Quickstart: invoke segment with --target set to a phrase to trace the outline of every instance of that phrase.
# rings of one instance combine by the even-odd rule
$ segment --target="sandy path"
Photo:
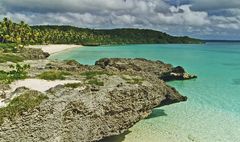
[[[84,47],[81,45],[74,45],[58,44],[51,44],[49,45],[30,45],[26,47],[29,48],[39,48],[43,50],[43,51],[48,53],[51,54],[57,53],[62,51],[74,48]]]
[[[21,80],[14,82],[11,84],[10,83],[11,91],[15,91],[17,88],[22,87],[26,87],[30,89],[39,91],[40,92],[44,92],[58,85],[62,85],[70,83],[80,83],[80,81],[74,80],[61,80],[49,81],[38,79],[24,79],[26,80]]]

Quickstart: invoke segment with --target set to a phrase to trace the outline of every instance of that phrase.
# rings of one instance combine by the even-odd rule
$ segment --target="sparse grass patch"
[[[69,83],[64,85],[65,87],[74,88],[72,89],[77,88],[83,84],[80,83]]]
[[[21,116],[24,112],[28,112],[32,110],[37,106],[39,106],[42,101],[49,98],[47,96],[39,92],[30,90],[32,91],[28,91],[15,98],[11,101],[7,107],[1,108],[0,109],[0,125],[4,122],[4,118],[8,118],[9,120],[13,120],[17,117]]]
[[[48,71],[44,72],[39,75],[38,74],[38,78],[46,80],[64,80],[68,74],[69,75],[71,74],[68,72],[66,72],[54,70],[52,71]]]
[[[21,57],[13,54],[7,53],[0,53],[0,63],[4,63],[8,61],[11,62],[15,63],[22,62],[24,59]]]
[[[110,75],[108,76],[114,75],[106,71],[87,71],[89,72],[85,72],[80,75],[85,76],[87,84],[100,86],[104,86],[104,82],[100,81],[95,77],[102,75]]]
[[[100,86],[104,86],[104,82],[100,81],[97,79],[90,79],[92,80],[88,80],[87,84]]]
[[[123,79],[129,84],[140,84],[138,85],[143,84],[141,83],[145,80],[139,77],[128,77],[122,76],[122,80]]]
[[[11,52],[14,52],[16,50],[15,46],[16,48],[16,44],[14,43],[0,43],[0,49],[4,51],[5,52],[9,52],[7,51]]]
[[[87,77],[85,78],[88,79],[92,79],[97,76],[101,75],[105,75],[103,74],[108,75],[113,75],[111,73],[104,71],[87,71],[89,72],[85,72],[80,75]]]

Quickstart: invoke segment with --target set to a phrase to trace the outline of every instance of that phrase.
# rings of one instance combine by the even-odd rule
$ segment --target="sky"
[[[159,30],[173,35],[182,36],[189,36],[197,38],[206,39],[236,40],[240,40],[240,0],[0,0],[0,18],[7,17],[17,22],[22,20],[31,25],[70,25],[79,27],[96,28],[139,28]]]

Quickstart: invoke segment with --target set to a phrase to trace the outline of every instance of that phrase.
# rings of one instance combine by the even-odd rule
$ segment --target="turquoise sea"
[[[126,135],[120,136],[107,140],[113,142],[198,142],[240,142],[240,43],[208,43],[200,45],[183,45],[175,44],[167,45],[163,44],[149,45],[132,45],[112,46],[90,47],[77,48],[60,53],[51,56],[50,59],[58,59],[62,60],[69,59],[74,59],[83,64],[94,64],[95,61],[101,58],[108,57],[134,58],[139,57],[155,60],[159,60],[172,64],[176,66],[181,65],[190,73],[198,75],[198,79],[194,80],[169,82],[170,85],[176,88],[183,95],[188,96],[188,100],[189,101],[155,109],[152,115],[147,119],[143,120],[130,129]]]

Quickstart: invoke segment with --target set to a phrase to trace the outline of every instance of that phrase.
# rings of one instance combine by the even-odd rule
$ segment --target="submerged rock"
[[[0,141],[21,141],[30,142],[34,141],[39,142],[86,142],[97,141],[109,136],[118,135],[125,132],[136,123],[142,119],[146,118],[151,112],[153,108],[187,100],[187,97],[181,95],[173,88],[167,85],[161,79],[165,73],[174,72],[180,74],[186,73],[183,68],[174,68],[170,65],[159,61],[151,61],[143,59],[101,59],[93,66],[83,66],[73,61],[67,62],[46,62],[46,67],[40,70],[35,66],[30,69],[31,72],[39,73],[45,70],[56,69],[60,69],[72,73],[65,79],[70,79],[74,78],[82,82],[81,84],[60,85],[50,89],[44,93],[49,98],[43,101],[40,105],[31,110],[27,110],[20,115],[10,119],[6,117],[0,127]],[[21,89],[14,93],[21,95]],[[36,64],[34,62],[29,63]]]

